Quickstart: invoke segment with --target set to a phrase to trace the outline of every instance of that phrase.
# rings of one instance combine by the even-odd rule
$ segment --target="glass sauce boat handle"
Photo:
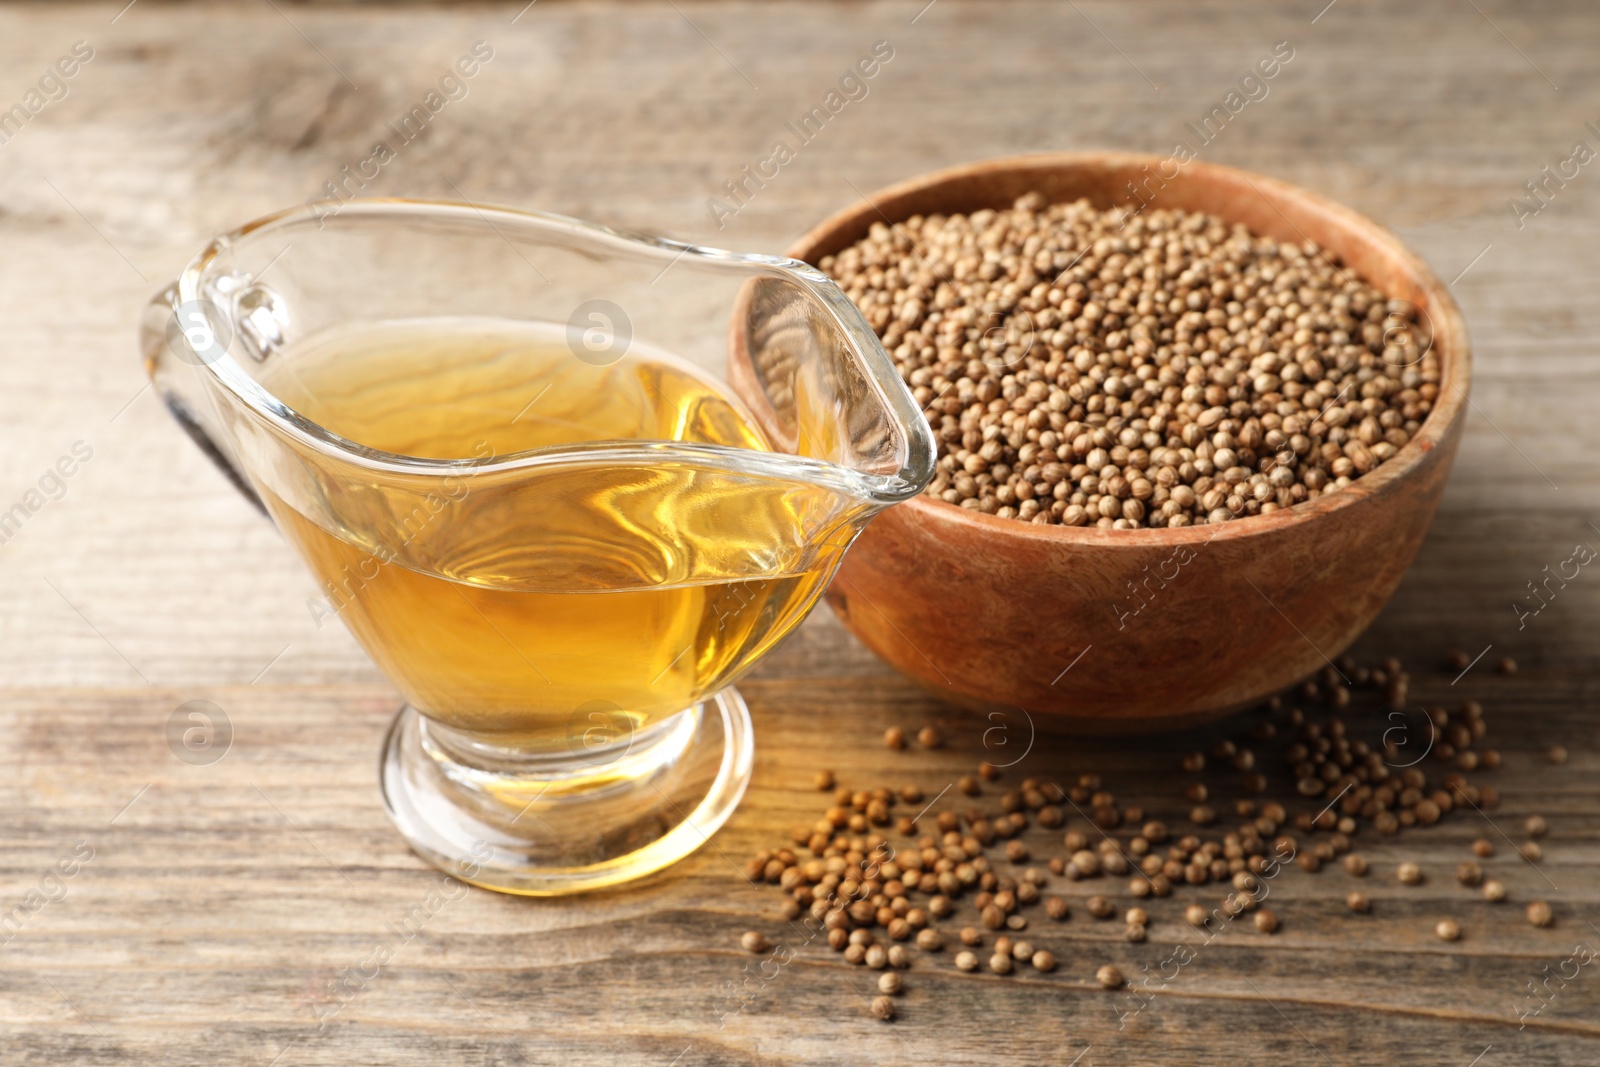
[[[225,353],[227,345],[217,336],[215,326],[206,311],[180,307],[176,282],[156,294],[146,306],[140,323],[140,349],[148,376],[172,416],[198,446],[256,508],[266,515],[265,507],[247,479],[227,437],[217,423],[211,398],[207,395],[204,376],[210,373],[205,364]]]

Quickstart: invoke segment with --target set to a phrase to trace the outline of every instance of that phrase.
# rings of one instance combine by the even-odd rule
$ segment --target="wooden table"
[[[1600,176],[1593,163],[1534,202],[1523,187],[1584,142],[1600,148],[1599,13],[1584,3],[1433,2],[1151,3],[667,3],[307,7],[280,3],[0,7],[0,107],[10,107],[80,40],[94,55],[0,150],[0,511],[21,500],[61,458],[92,450],[0,546],[0,917],[21,915],[0,949],[0,1064],[326,1064],[1135,1063],[1588,1064],[1600,1061],[1600,968],[1584,967],[1526,1020],[1527,989],[1600,940],[1600,754],[1594,742],[1600,579],[1584,574],[1520,629],[1511,604],[1579,541],[1600,545],[1596,418]],[[748,799],[712,845],[663,875],[619,892],[555,903],[466,892],[408,935],[401,924],[441,883],[388,826],[374,783],[374,754],[397,697],[339,626],[313,624],[310,581],[282,543],[184,440],[144,384],[132,341],[141,304],[212,232],[320,194],[480,39],[495,57],[369,190],[531,205],[732,247],[778,251],[812,222],[872,188],[940,165],[1026,150],[1116,147],[1165,152],[1281,40],[1295,57],[1202,153],[1339,197],[1398,229],[1456,288],[1477,342],[1477,385],[1469,430],[1437,523],[1410,576],[1358,651],[1407,657],[1428,700],[1483,699],[1505,760],[1493,822],[1455,815],[1430,832],[1357,843],[1372,862],[1373,916],[1345,916],[1346,874],[1288,872],[1274,891],[1281,933],[1228,929],[1136,1016],[1091,978],[1104,961],[1134,976],[1198,939],[1164,900],[1143,946],[1084,916],[1033,934],[1063,961],[1053,976],[959,974],[946,957],[917,960],[892,1026],[866,1014],[869,975],[816,944],[763,980],[736,940],[749,927],[780,937],[777,891],[748,885],[737,868],[823,806],[810,775],[826,764],[850,785],[915,780],[931,795],[981,756],[983,722],[941,705],[880,665],[821,610],[746,683],[761,746]],[[1177,756],[1220,733],[1092,744],[1042,735],[1020,770],[1052,779],[1101,772],[1122,798],[1175,818],[1184,808]],[[819,137],[719,230],[706,204],[879,40],[895,58]],[[232,747],[210,765],[176,760],[166,734],[175,709],[196,699],[224,709]],[[1475,836],[1493,838],[1513,902],[1492,910],[1450,877]],[[934,755],[885,754],[883,729],[940,723],[952,742]],[[1538,810],[1552,825],[1540,869],[1505,857],[1523,816]],[[1446,650],[1491,647],[1458,684],[1438,668]],[[1556,926],[1540,931],[1520,918],[1534,896],[1553,902]],[[1428,882],[1402,890],[1391,873],[1402,857],[1420,861]],[[1446,945],[1429,931],[1446,914],[1460,918],[1466,936]],[[381,946],[394,957],[375,977],[349,978]],[[1573,751],[1567,767],[1547,767],[1540,753],[1557,741]],[[1521,664],[1513,677],[1488,669],[1503,654]]]

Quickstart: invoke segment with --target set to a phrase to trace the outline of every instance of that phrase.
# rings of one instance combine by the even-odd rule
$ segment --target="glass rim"
[[[274,429],[323,455],[385,474],[431,478],[530,471],[534,469],[633,463],[651,465],[673,460],[741,475],[805,481],[888,505],[918,495],[933,477],[936,449],[930,428],[878,338],[861,313],[829,277],[807,263],[793,258],[725,250],[609,226],[555,213],[497,205],[417,198],[357,198],[341,202],[338,214],[327,219],[305,204],[259,217],[212,239],[184,268],[176,283],[177,303],[217,303],[201,289],[206,272],[220,256],[246,239],[316,221],[319,227],[388,216],[398,220],[434,217],[484,222],[497,231],[493,219],[550,227],[575,236],[618,242],[674,262],[682,258],[762,270],[789,279],[825,307],[888,414],[900,425],[903,454],[896,472],[881,474],[790,453],[671,441],[594,442],[541,447],[500,456],[436,459],[385,452],[338,435],[294,410],[248,375],[228,350],[197,366]],[[220,309],[229,319],[230,339],[239,336],[231,309]]]

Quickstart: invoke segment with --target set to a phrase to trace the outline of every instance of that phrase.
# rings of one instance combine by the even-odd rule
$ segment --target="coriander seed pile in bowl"
[[[834,277],[865,314],[926,412],[941,450],[931,491],[879,517],[849,551],[827,596],[844,625],[885,660],[950,699],[982,709],[1019,707],[1085,732],[1144,732],[1214,718],[1253,703],[1328,664],[1365,628],[1390,597],[1426,535],[1458,445],[1471,375],[1465,327],[1447,288],[1394,234],[1354,211],[1272,178],[1200,162],[1112,153],[1024,156],[955,167],[874,193],[811,230],[790,252]],[[731,358],[750,359],[736,335]]]
[[[818,263],[865,313],[923,408],[940,444],[938,472],[927,492],[951,504],[1036,523],[1133,529],[1224,522],[1293,506],[1342,488],[1399,452],[1429,414],[1441,378],[1427,325],[1408,301],[1390,299],[1309,242],[1281,242],[1207,213],[1116,205],[1103,210],[1084,200],[1052,204],[1034,190],[1006,209],[912,217],[893,227],[879,220],[862,239]]]

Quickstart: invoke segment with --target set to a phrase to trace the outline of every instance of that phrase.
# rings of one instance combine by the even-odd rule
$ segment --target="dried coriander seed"
[[[1364,877],[1368,872],[1368,863],[1362,855],[1352,852],[1345,856],[1343,863],[1345,870],[1350,874],[1357,877]]]
[[[954,961],[957,968],[963,971],[970,972],[976,970],[978,966],[978,957],[972,952],[963,950],[957,953]]]
[[[944,943],[943,935],[937,930],[930,927],[919,931],[916,937],[916,943],[919,948],[925,951],[934,952],[942,950]]]
[[[1543,858],[1543,849],[1536,841],[1528,841],[1517,847],[1522,858],[1531,863],[1540,862]]]
[[[1552,908],[1546,901],[1536,901],[1529,904],[1526,910],[1527,920],[1533,925],[1540,927],[1547,927],[1553,924],[1554,918]]]
[[[1491,879],[1483,884],[1482,891],[1486,899],[1491,902],[1499,902],[1506,899],[1507,891],[1503,884],[1497,880]]]
[[[741,945],[746,951],[757,954],[765,953],[770,950],[771,946],[767,939],[757,931],[747,931],[741,937],[740,941]]]
[[[1518,667],[1516,661],[1510,657],[1504,657],[1499,660],[1496,665],[1496,669],[1500,674],[1507,675],[1516,674]]]
[[[1070,906],[1066,898],[1058,896],[1051,896],[1046,898],[1045,905],[1046,913],[1049,918],[1056,921],[1064,921],[1070,917]]]
[[[1472,861],[1464,861],[1456,867],[1456,879],[1462,885],[1471,887],[1480,885],[1483,880],[1483,871],[1477,863]]]
[[[976,928],[968,926],[962,929],[959,936],[963,944],[969,946],[974,946],[981,945],[983,940],[982,934]]]
[[[1049,973],[1056,969],[1056,960],[1052,953],[1047,950],[1040,950],[1033,953],[1030,958],[1031,966],[1040,973]]]
[[[1271,910],[1263,908],[1254,914],[1254,925],[1259,932],[1270,934],[1276,932],[1279,927],[1279,922],[1275,914]]]
[[[925,749],[937,749],[943,747],[944,739],[942,732],[936,727],[930,725],[922,728],[917,735],[918,744]]]
[[[888,964],[888,955],[887,950],[883,945],[873,944],[866,948],[864,959],[865,965],[874,970],[883,970]]]
[[[1397,870],[1397,877],[1401,884],[1412,886],[1420,884],[1423,880],[1423,875],[1418,865],[1413,862],[1407,861],[1400,864]]]
[[[1011,973],[1013,967],[1011,955],[996,953],[989,959],[989,966],[992,972],[998,975],[1005,975]]]
[[[1351,891],[1345,898],[1347,908],[1352,912],[1359,914],[1365,914],[1370,912],[1371,906],[1369,899],[1365,894],[1358,891]]]
[[[1548,762],[1558,765],[1565,764],[1568,759],[1568,751],[1564,746],[1558,745],[1552,745],[1546,751],[1546,758]]]
[[[877,1018],[883,1021],[889,1021],[894,1018],[895,1012],[893,1001],[887,996],[881,995],[872,999],[871,1004],[871,1012]]]
[[[1438,922],[1435,927],[1436,936],[1440,939],[1446,941],[1454,941],[1459,939],[1461,935],[1459,924],[1449,919],[1445,919]]]
[[[1130,923],[1126,925],[1125,936],[1128,941],[1136,943],[1141,943],[1145,941],[1147,937],[1147,928],[1146,924]]]
[[[1487,858],[1492,857],[1495,853],[1495,849],[1492,843],[1488,840],[1484,838],[1478,838],[1472,843],[1471,848],[1474,855],[1480,858]]]
[[[1088,898],[1085,903],[1091,915],[1098,919],[1108,919],[1114,914],[1115,908],[1111,901],[1104,896],[1096,895]]]
[[[878,980],[878,988],[880,993],[891,996],[901,993],[903,986],[903,981],[899,973],[892,971],[881,974]]]
[[[1538,838],[1544,836],[1548,830],[1548,824],[1542,815],[1534,814],[1527,817],[1524,823],[1524,829],[1530,838]]]
[[[899,727],[891,727],[885,730],[884,739],[886,747],[895,750],[904,750],[906,746],[906,736],[904,730]]]
[[[1097,970],[1095,974],[1096,981],[1104,988],[1110,990],[1120,989],[1125,984],[1125,980],[1119,969],[1113,965],[1104,965]]]
[[[821,770],[816,773],[814,780],[815,788],[820,791],[827,791],[835,788],[835,780],[834,773],[830,770]]]
[[[1185,919],[1190,925],[1203,928],[1209,919],[1211,913],[1202,905],[1195,903],[1187,906],[1184,915]]]

